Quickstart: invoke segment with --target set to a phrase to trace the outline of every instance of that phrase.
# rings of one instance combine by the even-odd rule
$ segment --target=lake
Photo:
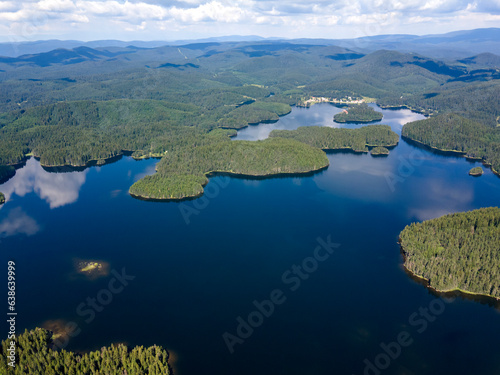
[[[157,159],[135,161],[127,156],[114,163],[77,172],[49,173],[31,158],[15,177],[0,186],[8,201],[0,209],[0,258],[5,268],[8,260],[15,260],[17,269],[17,332],[54,322],[75,323],[66,350],[88,351],[120,341],[132,346],[157,344],[169,349],[176,374],[330,374],[499,374],[500,306],[487,300],[445,299],[434,295],[404,272],[397,235],[409,223],[452,213],[500,204],[500,179],[488,169],[479,179],[468,176],[469,169],[477,163],[420,149],[402,140],[388,157],[373,157],[369,154],[331,153],[329,168],[311,176],[257,180],[220,176],[211,178],[203,198],[182,202],[155,203],[132,199],[127,192],[132,183],[147,174],[153,174]],[[331,121],[340,108],[320,103],[308,109],[296,108],[276,123],[251,126],[239,131],[237,139],[264,139],[272,129],[314,125],[339,126]],[[109,263],[111,274],[91,280],[74,272],[77,260],[96,260]],[[399,134],[404,123],[424,118],[407,110],[385,111],[382,123],[388,124]]]

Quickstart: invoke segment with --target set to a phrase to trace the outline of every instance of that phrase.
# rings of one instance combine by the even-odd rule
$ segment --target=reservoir
[[[67,350],[86,351],[117,343],[148,346],[158,344],[169,350],[176,375],[216,374],[313,375],[406,374],[425,375],[446,374],[499,374],[500,305],[491,301],[437,297],[403,271],[397,234],[412,222],[430,219],[449,213],[500,205],[500,179],[487,168],[480,178],[469,177],[468,170],[481,164],[458,157],[440,155],[401,141],[387,157],[373,157],[369,154],[329,153],[330,167],[311,176],[252,179],[221,176],[211,177],[204,196],[196,200],[163,203],[135,200],[127,194],[130,186],[144,175],[153,173],[157,159],[136,161],[128,156],[108,165],[58,173],[45,171],[33,157],[11,179],[0,186],[8,201],[0,209],[0,261],[5,268],[8,260],[17,262],[17,333],[36,327],[73,323],[73,335],[67,339]],[[360,127],[355,124],[334,124],[333,115],[342,110],[329,104],[318,104],[308,108],[295,108],[276,123],[251,126],[239,131],[236,139],[264,140],[272,129],[294,129],[300,126]],[[398,135],[405,123],[425,118],[408,110],[383,110],[384,118],[378,123],[389,124]],[[109,274],[91,280],[76,273],[74,264],[82,259],[109,263]]]

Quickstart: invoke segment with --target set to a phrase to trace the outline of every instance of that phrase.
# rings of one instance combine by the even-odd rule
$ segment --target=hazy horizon
[[[285,39],[306,38],[340,39],[392,34],[426,35],[481,28],[500,27],[500,3],[494,0],[475,2],[448,0],[417,2],[409,1],[404,3],[393,0],[366,1],[362,0],[340,1],[333,4],[322,0],[306,3],[293,0],[282,1],[268,0],[238,0],[230,2],[225,0],[204,1],[200,0],[132,0],[128,1],[106,0],[95,1],[77,0],[24,0],[19,2],[9,1],[0,1],[0,42],[26,42],[50,39],[88,41],[100,40],[147,41],[169,41],[202,39],[235,35]]]
[[[30,43],[54,41],[69,42],[71,41],[87,43],[102,41],[118,41],[126,43],[133,42],[142,42],[146,43],[151,42],[167,42],[190,41],[214,39],[223,39],[226,41],[235,41],[246,40],[250,41],[257,40],[286,40],[307,39],[342,40],[352,38],[336,38],[314,37],[295,37],[265,36],[254,34],[228,34],[224,35],[208,36],[196,38],[170,39],[119,39],[113,38],[91,39],[76,39],[52,38],[14,41],[19,43]],[[366,35],[357,38],[370,37],[395,36],[397,35],[406,36],[426,37],[425,36],[443,35],[460,32],[464,32],[483,29],[500,29],[500,27],[492,27],[490,28],[483,28],[461,29],[454,30],[441,33],[429,33],[417,34],[413,33],[383,34]],[[0,41],[0,43],[8,43],[13,41]],[[353,37],[352,39],[357,39]]]

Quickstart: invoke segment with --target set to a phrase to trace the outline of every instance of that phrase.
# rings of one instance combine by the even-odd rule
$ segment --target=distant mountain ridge
[[[125,48],[131,46],[138,48],[156,48],[164,46],[173,46],[202,43],[247,42],[255,42],[283,40],[290,43],[316,45],[334,45],[350,49],[356,52],[367,53],[382,49],[419,53],[435,58],[448,59],[454,60],[484,53],[492,53],[500,56],[500,28],[482,28],[484,29],[463,30],[442,34],[423,35],[395,34],[371,36],[351,39],[332,39],[304,38],[298,39],[274,38],[264,38],[256,35],[242,36],[236,35],[232,36],[214,37],[195,40],[160,41],[137,41],[101,40],[86,42],[74,40],[45,40],[26,42],[0,43],[0,56],[9,57],[18,57],[22,55],[45,53],[59,48],[72,49],[79,47],[98,48],[107,48],[114,47]]]
[[[190,40],[166,41],[131,41],[109,40],[99,40],[86,42],[75,40],[44,40],[24,42],[0,43],[0,56],[11,57],[18,57],[22,55],[42,53],[62,48],[67,49],[73,49],[77,47],[99,48],[108,47],[118,47],[125,48],[131,46],[139,48],[155,48],[168,45],[178,45],[194,43],[219,42],[259,41],[267,39],[257,36],[226,36],[224,37],[219,37]],[[269,38],[270,41],[277,38]]]

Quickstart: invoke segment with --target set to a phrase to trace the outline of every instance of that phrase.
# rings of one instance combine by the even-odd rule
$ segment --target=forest
[[[160,346],[145,347],[139,346],[130,349],[126,346],[121,344],[104,347],[97,351],[80,354],[63,350],[58,351],[53,349],[52,333],[42,328],[37,328],[30,331],[26,331],[16,337],[16,360],[14,369],[8,365],[10,361],[8,351],[10,340],[2,341],[2,350],[0,354],[0,373],[18,375],[24,374],[35,375],[97,375],[101,374],[114,375],[163,375],[170,374],[171,370],[168,363],[169,353]]]
[[[157,173],[152,176],[148,176],[135,183],[130,189],[130,195],[147,199],[180,199],[202,195],[203,187],[208,181],[206,175],[214,172],[237,174],[249,176],[268,176],[282,174],[296,174],[312,172],[326,167],[330,164],[325,153],[319,149],[294,140],[275,138],[259,141],[222,141],[193,148],[189,147],[181,148],[166,154],[157,165]]]
[[[474,176],[479,176],[483,175],[484,172],[482,168],[480,167],[474,167],[469,171],[469,175]]]
[[[181,146],[192,145],[202,142],[205,134],[212,129],[220,127],[240,128],[254,122],[277,120],[279,116],[290,112],[290,107],[286,104],[267,102],[257,102],[239,107],[233,102],[245,99],[239,96],[232,101],[221,101],[218,108],[209,109],[189,104],[173,103],[154,100],[125,100],[64,102],[41,107],[36,107],[0,115],[0,164],[18,164],[24,160],[26,154],[31,153],[45,166],[59,166],[63,165],[84,166],[91,161],[101,161],[121,154],[125,151],[136,152],[135,156],[161,156],[167,151]],[[8,169],[2,168],[0,174],[8,173]]]
[[[485,164],[491,164],[493,171],[500,172],[500,128],[487,126],[477,122],[452,113],[446,113],[437,115],[425,120],[416,121],[405,125],[402,131],[402,136],[411,140],[416,141],[437,149],[444,151],[450,151],[461,152],[468,157],[482,160]]]
[[[470,293],[493,296],[500,299],[500,210],[497,206],[461,213],[452,214],[419,223],[413,223],[405,228],[400,235],[400,241],[405,260],[404,264],[407,270],[417,276],[427,279],[430,287],[440,291],[461,290]]]
[[[382,147],[379,146],[375,147],[370,150],[370,154],[374,156],[384,156],[389,155],[390,151],[385,147]]]
[[[295,130],[273,130],[269,136],[296,140],[324,150],[334,150],[349,149],[355,152],[368,152],[368,147],[383,146],[388,147],[397,145],[400,137],[387,125],[371,125],[355,129],[320,127],[316,126],[300,127]]]
[[[477,122],[489,127],[495,127],[499,124],[500,108],[500,79],[493,79],[492,80],[464,82],[449,82],[444,84],[424,93],[417,93],[413,95],[406,95],[399,97],[390,97],[380,98],[377,102],[382,108],[401,107],[406,107],[418,112],[428,115],[434,115],[448,113],[453,113]]]
[[[0,193],[0,205],[5,203],[5,197],[3,193],[1,191]]]
[[[383,116],[381,112],[376,111],[365,103],[354,105],[348,107],[345,111],[339,113],[334,116],[334,121],[338,123],[367,123],[382,120]]]
[[[467,141],[468,134],[460,125],[450,128],[454,133],[449,138],[464,140],[452,146],[485,158],[495,166],[496,134],[485,131],[481,125],[494,129],[500,117],[500,80],[494,67],[478,67],[474,58],[445,62],[416,54],[382,50],[365,54],[328,44],[263,41],[250,42],[201,43],[145,49],[133,46],[108,48],[81,47],[11,58],[0,58],[0,180],[12,177],[13,170],[5,167],[21,164],[30,155],[37,157],[44,166],[85,166],[94,163],[100,164],[116,156],[131,152],[134,158],[160,157],[179,150],[214,144],[213,132],[229,128],[232,132],[218,135],[223,138],[248,125],[276,120],[291,111],[291,106],[306,102],[310,97],[323,97],[338,100],[373,98],[384,107],[407,107],[423,113],[435,115],[452,113],[472,121],[467,128],[479,134],[488,133],[483,144],[479,135],[473,142]],[[327,149],[345,148],[365,152],[369,146],[390,146],[398,143],[390,132],[380,139],[371,139],[365,134],[341,131],[320,130],[321,134],[304,134],[312,130],[302,130],[296,134],[278,133],[282,137],[301,139],[315,147]],[[347,116],[355,116],[355,121],[369,121],[377,119],[382,115],[363,104],[349,109]],[[186,182],[191,194],[201,191],[198,180]],[[152,177],[149,186],[158,185],[158,177]],[[427,139],[422,138],[420,142],[436,147]],[[177,176],[171,186],[181,184]],[[342,114],[337,119],[348,121]],[[406,130],[408,139],[412,131]]]

